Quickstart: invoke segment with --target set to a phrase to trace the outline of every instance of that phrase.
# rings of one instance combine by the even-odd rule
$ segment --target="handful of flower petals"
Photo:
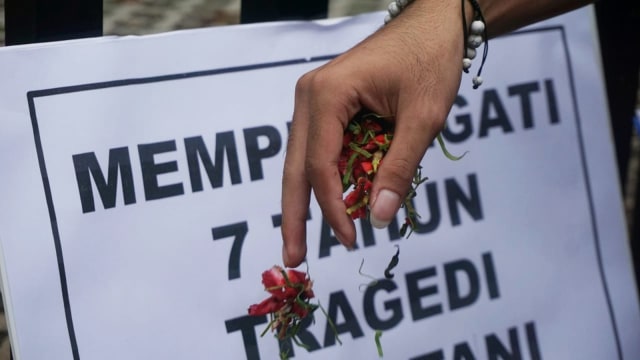
[[[394,133],[393,118],[366,112],[361,112],[352,119],[345,130],[343,138],[343,145],[338,164],[338,169],[342,178],[343,192],[350,191],[344,198],[347,214],[353,219],[366,219],[369,215],[369,204],[370,192],[374,180],[380,166],[393,141]],[[416,226],[416,220],[419,216],[412,204],[412,200],[415,196],[418,186],[428,179],[421,176],[421,168],[418,168],[412,182],[412,186],[403,203],[407,213],[405,220],[400,230],[402,236],[409,236]]]

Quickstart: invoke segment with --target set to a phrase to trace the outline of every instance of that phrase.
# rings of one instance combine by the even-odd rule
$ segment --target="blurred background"
[[[636,264],[636,275],[638,279],[638,266],[640,257],[638,253],[639,221],[639,214],[636,208],[640,167],[640,142],[637,135],[640,130],[640,101],[638,65],[640,53],[640,2],[626,3],[608,2],[599,2],[597,6],[598,24],[610,106],[620,178],[632,248]],[[241,23],[241,0],[103,0],[103,35],[142,35],[184,29],[237,24]],[[385,10],[390,0],[329,0],[328,17],[339,17],[374,11]],[[0,302],[0,360],[10,360],[10,346],[3,306]],[[0,46],[5,46],[5,0],[0,0]]]
[[[236,24],[240,23],[241,0],[235,0],[103,0],[104,29],[104,35],[143,35],[174,30]],[[380,0],[329,0],[329,17],[335,17],[346,16],[366,12],[386,9],[388,1]],[[5,41],[4,0],[0,0],[0,44],[4,45]]]

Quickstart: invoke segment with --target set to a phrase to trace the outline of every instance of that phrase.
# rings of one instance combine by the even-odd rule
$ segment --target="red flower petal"
[[[375,140],[371,139],[368,143],[363,146],[362,149],[371,152],[378,149],[379,144],[377,144]]]
[[[351,213],[350,215],[353,220],[361,218],[363,219],[367,217],[366,212],[366,207],[364,206],[362,206]]]
[[[365,173],[369,175],[372,173],[373,173],[373,166],[371,162],[365,161],[366,162],[361,162],[360,165],[362,169]]]
[[[270,297],[257,304],[252,304],[248,309],[248,314],[252,316],[260,316],[279,311],[283,307],[285,303],[279,300],[274,297]]]
[[[304,293],[305,299],[310,299],[314,297],[314,293],[312,289],[311,290],[312,282],[307,283],[308,287],[305,291]]]
[[[283,274],[283,269],[279,266],[273,266],[272,268],[263,272],[262,277],[262,282],[265,288],[269,288],[281,286],[285,286],[285,280]]]
[[[363,194],[361,192],[354,189],[345,197],[344,202],[346,207],[349,208],[359,202]]]
[[[385,145],[390,143],[390,140],[389,140],[387,135],[385,134],[380,134],[375,136],[375,140],[378,145]]]
[[[297,303],[294,303],[291,311],[292,312],[297,315],[300,319],[304,319],[302,318],[306,317],[309,312],[308,308],[306,308]]]
[[[301,284],[305,283],[307,279],[305,278],[307,277],[306,273],[293,269],[288,269],[287,271],[287,275],[290,282],[290,283],[295,284]]]

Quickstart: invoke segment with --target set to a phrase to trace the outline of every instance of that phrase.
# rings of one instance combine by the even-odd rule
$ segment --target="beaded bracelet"
[[[488,53],[488,37],[484,18],[477,0],[468,0],[471,4],[473,8],[474,12],[473,20],[470,26],[467,26],[465,3],[467,0],[462,0],[462,6],[463,43],[463,52],[464,56],[462,60],[462,69],[467,74],[472,64],[472,60],[476,57],[478,48],[484,43],[484,46],[481,64],[476,75],[472,80],[473,88],[476,89],[482,84],[483,80],[480,75]],[[388,5],[388,13],[385,17],[384,22],[386,24],[401,13],[401,11],[415,0],[395,0]]]

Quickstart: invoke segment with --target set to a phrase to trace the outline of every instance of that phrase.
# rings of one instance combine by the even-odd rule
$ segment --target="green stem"
[[[345,191],[349,188],[350,184],[350,180],[353,168],[353,165],[358,155],[358,153],[354,152],[349,159],[346,166],[346,170],[342,180],[343,186],[343,192]]]
[[[369,152],[361,148],[356,144],[354,143],[350,143],[349,145],[352,150],[357,153],[358,153],[368,159],[372,157],[374,155]]]
[[[461,156],[456,156],[450,153],[446,148],[444,141],[442,137],[442,133],[438,133],[437,140],[445,156],[449,159],[455,161],[462,159],[466,154],[466,150]]]
[[[375,333],[375,341],[379,357],[382,358],[383,356],[383,352],[381,343],[380,338],[382,335],[382,331],[380,330],[376,330]]]
[[[335,338],[337,342],[341,345],[342,345],[342,343],[338,336],[337,328],[322,305],[318,301],[318,305],[321,310],[325,316],[329,325],[334,333]]]
[[[362,268],[364,263],[364,258],[363,258],[360,265],[358,273],[362,276],[363,276],[372,280],[372,281],[367,284],[360,284],[359,286],[359,290],[362,291],[362,288],[363,286],[368,287],[376,285],[378,281],[374,276],[367,274],[366,274],[362,272]]]

